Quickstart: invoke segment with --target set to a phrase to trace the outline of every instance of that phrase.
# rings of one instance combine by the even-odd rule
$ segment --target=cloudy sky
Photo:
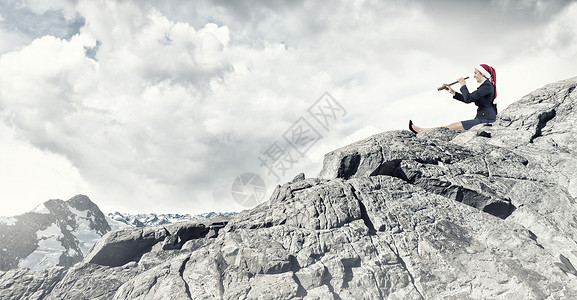
[[[312,178],[320,171],[324,153],[378,132],[405,129],[409,119],[423,126],[439,126],[474,117],[476,108],[451,100],[447,92],[436,92],[436,86],[472,74],[475,64],[486,63],[497,68],[498,104],[501,109],[544,84],[577,76],[577,3],[570,1],[385,1],[177,0],[1,0],[0,9],[0,215],[8,216],[22,213],[49,199],[68,199],[77,194],[86,194],[106,212],[201,213],[211,211],[238,211],[249,207],[254,201],[242,202],[230,192],[239,192],[238,179],[243,174],[257,174],[269,195],[276,184],[287,182],[301,172]],[[240,195],[251,195],[247,185],[240,187]]]

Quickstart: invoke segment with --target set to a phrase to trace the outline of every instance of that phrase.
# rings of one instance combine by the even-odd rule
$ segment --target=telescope
[[[449,88],[447,87],[453,85],[459,82],[458,80],[457,80],[453,82],[448,84],[443,84],[440,88],[439,86],[438,91],[440,91],[444,89],[445,89]],[[469,78],[469,76],[468,76],[464,78],[465,80]]]

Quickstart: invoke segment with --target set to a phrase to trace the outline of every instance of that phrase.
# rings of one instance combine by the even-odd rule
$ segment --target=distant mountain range
[[[57,199],[46,201],[31,211],[17,216],[9,217],[0,217],[0,272],[16,268],[28,268],[32,270],[40,270],[58,266],[67,268],[82,260],[89,250],[102,236],[111,231],[126,227],[141,227],[163,225],[198,218],[208,218],[233,215],[235,213],[207,213],[199,215],[179,214],[125,214],[117,212],[106,215],[86,195],[78,195],[66,201]]]
[[[177,222],[184,221],[197,218],[210,218],[222,216],[231,216],[236,213],[230,212],[218,213],[214,212],[206,213],[198,215],[182,214],[158,214],[154,213],[144,214],[129,214],[117,212],[107,214],[108,218],[117,222],[121,225],[123,224],[125,225],[137,227],[154,226],[169,224]]]

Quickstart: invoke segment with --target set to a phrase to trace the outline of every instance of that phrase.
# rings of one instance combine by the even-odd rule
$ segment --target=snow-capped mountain
[[[168,224],[198,218],[208,218],[233,215],[235,213],[207,213],[199,215],[181,214],[128,214],[116,212],[105,215],[86,195],[78,195],[66,201],[57,199],[44,202],[29,212],[14,217],[0,217],[0,271],[18,268],[28,268],[34,270],[40,270],[57,266],[69,267],[82,260],[94,244],[105,234],[110,231],[126,227],[141,227]]]
[[[28,268],[36,270],[57,266],[69,267],[80,261],[98,240],[111,229],[106,217],[100,210],[87,196],[78,195],[66,201],[57,199],[49,200],[38,206],[34,210],[17,216],[0,218],[0,270],[6,270],[14,268]],[[123,224],[114,224],[118,227]]]
[[[66,201],[56,199],[47,201],[28,212],[21,215],[10,217],[0,217],[0,271],[18,268],[28,268],[32,270],[40,270],[58,266],[69,267],[82,260],[97,241],[104,235],[110,231],[127,227],[141,227],[168,224],[198,218],[209,218],[232,215],[235,213],[218,213],[212,212],[199,215],[179,214],[125,214],[117,212],[106,215],[86,195],[78,195]]]
[[[158,214],[154,213],[144,214],[131,214],[116,212],[107,214],[108,218],[120,224],[138,227],[154,226],[167,224],[199,218],[209,218],[234,215],[236,213],[230,212],[213,212],[196,215],[184,214]],[[116,227],[111,224],[112,228]]]

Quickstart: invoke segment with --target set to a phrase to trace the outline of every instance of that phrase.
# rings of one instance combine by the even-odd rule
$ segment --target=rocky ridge
[[[43,277],[43,281],[25,291],[33,299],[418,299],[570,299],[577,294],[577,148],[576,77],[545,86],[509,106],[492,126],[479,125],[466,132],[437,129],[415,135],[407,131],[384,132],[328,153],[319,177],[306,179],[302,175],[275,190],[269,201],[255,208],[216,222],[191,221],[150,228],[129,228],[109,233],[98,242],[87,257],[64,274],[57,269],[42,271],[11,270],[0,274],[0,298],[16,299],[23,294],[22,284]]]

